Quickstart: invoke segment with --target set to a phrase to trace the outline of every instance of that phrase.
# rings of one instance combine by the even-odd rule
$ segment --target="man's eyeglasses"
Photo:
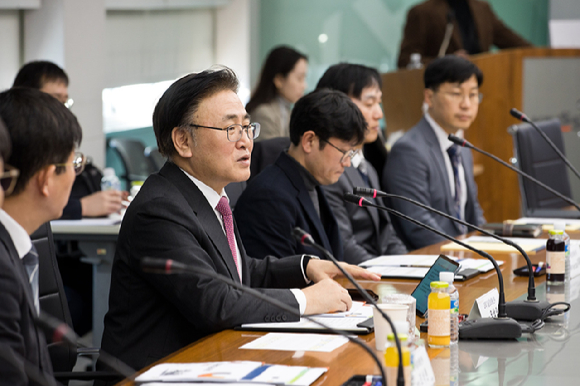
[[[85,167],[86,163],[86,158],[82,153],[78,152],[74,155],[73,161],[70,163],[64,163],[54,164],[55,166],[60,167],[65,167],[69,165],[72,165],[77,176],[81,174]]]
[[[9,165],[5,165],[5,170],[0,176],[0,182],[1,186],[4,191],[5,195],[10,195],[15,187],[18,177],[20,173],[19,170]]]
[[[253,140],[259,136],[260,130],[260,123],[251,123],[248,125],[234,124],[224,128],[211,127],[207,126],[193,124],[189,124],[190,127],[198,127],[205,128],[222,131],[226,131],[228,141],[233,142],[239,141],[242,137],[243,131],[246,131],[247,135],[249,139]]]
[[[444,95],[453,102],[458,104],[463,102],[467,98],[471,104],[480,104],[483,98],[483,94],[479,92],[475,92],[467,94],[464,94],[459,92],[455,92],[439,91]]]
[[[341,164],[345,162],[348,157],[351,161],[355,155],[359,153],[359,150],[351,150],[353,149],[346,151],[341,149],[331,143],[327,140],[321,138],[320,140],[328,144],[343,154],[343,155],[340,160]]]

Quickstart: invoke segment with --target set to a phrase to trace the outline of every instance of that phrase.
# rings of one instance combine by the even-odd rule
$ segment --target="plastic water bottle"
[[[458,340],[458,332],[459,303],[459,294],[457,288],[453,285],[454,279],[454,272],[440,272],[440,281],[446,282],[449,284],[448,291],[450,298],[450,344],[457,344]]]
[[[419,53],[412,53],[410,56],[410,61],[408,65],[407,64],[407,69],[419,69],[423,67],[422,63],[421,62],[421,54]]]
[[[119,178],[117,177],[113,168],[105,168],[103,171],[103,177],[101,181],[101,190],[104,191],[108,190],[112,190],[121,191],[121,184]]]

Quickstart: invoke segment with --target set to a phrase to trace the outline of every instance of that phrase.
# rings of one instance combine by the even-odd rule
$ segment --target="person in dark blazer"
[[[12,364],[0,359],[0,385],[38,385],[28,375],[30,370],[25,370],[25,366],[38,370],[49,384],[55,384],[45,336],[34,324],[39,312],[38,271],[44,268],[38,266],[38,255],[32,245],[30,235],[45,222],[59,218],[67,201],[76,175],[84,166],[84,157],[74,151],[80,144],[82,133],[79,125],[73,114],[55,99],[37,90],[22,88],[16,88],[0,93],[0,155],[6,163],[2,165],[2,190],[0,194],[0,292],[0,351],[13,358]],[[10,137],[3,132],[2,121],[4,122]],[[7,149],[11,142],[12,154],[8,158]],[[13,168],[7,171],[7,163]]]
[[[345,94],[337,91],[324,89],[312,92],[297,102],[292,113],[290,124],[290,134],[291,144],[287,152],[282,152],[274,164],[266,168],[252,180],[238,201],[236,211],[242,238],[249,253],[260,258],[270,255],[281,257],[294,254],[307,253],[325,258],[324,254],[311,247],[304,246],[292,237],[292,229],[299,227],[311,234],[315,241],[332,253],[339,260],[343,260],[343,247],[338,225],[321,186],[335,183],[343,172],[363,140],[366,125],[360,111]]]
[[[134,368],[140,369],[207,335],[246,323],[296,321],[297,317],[222,282],[197,273],[168,276],[142,272],[140,262],[144,256],[177,260],[187,265],[211,270],[225,277],[258,289],[265,294],[307,314],[349,309],[351,302],[348,293],[332,279],[339,271],[330,263],[299,255],[281,259],[270,256],[263,259],[255,259],[247,255],[223,189],[229,183],[247,180],[250,173],[250,156],[254,139],[259,133],[259,125],[252,124],[237,94],[238,80],[231,69],[223,68],[185,76],[171,85],[160,99],[154,110],[153,125],[160,151],[169,159],[159,172],[149,177],[127,210],[121,226],[112,271],[108,313],[105,318],[102,348]],[[379,280],[377,276],[354,266],[344,266],[356,276]],[[304,288],[310,282],[316,283]]]
[[[485,221],[477,196],[477,189],[473,174],[473,160],[470,150],[454,144],[446,138],[450,133],[461,137],[476,117],[481,96],[479,92],[479,87],[483,80],[483,75],[477,66],[465,59],[454,55],[449,55],[432,61],[427,67],[424,76],[425,87],[424,100],[428,108],[420,122],[396,142],[392,148],[384,171],[383,184],[387,192],[408,197],[473,224],[481,226]],[[461,225],[405,201],[393,199],[389,201],[393,208],[415,219],[453,236],[469,232]],[[405,242],[414,249],[440,242],[443,238],[430,231],[404,220],[397,219]]]
[[[365,187],[380,189],[379,179],[375,169],[362,153],[358,153],[351,162],[351,166],[347,167],[337,183],[323,187],[333,212],[337,220],[343,241],[344,260],[354,265],[375,257],[390,254],[406,254],[407,250],[404,244],[397,235],[387,212],[369,207],[361,208],[354,204],[345,202],[342,197],[345,192],[352,193],[354,187]],[[317,89],[330,88],[343,92],[348,95],[361,111],[368,127],[365,133],[364,144],[369,144],[376,141],[380,130],[379,120],[384,116],[381,108],[382,86],[380,75],[375,69],[361,65],[345,63],[340,63],[329,68],[318,82]],[[369,198],[376,203],[383,204],[381,199],[377,200]]]
[[[419,52],[423,63],[427,63],[437,57],[445,36],[446,30],[450,15],[454,28],[445,54],[454,54],[469,55],[489,51],[493,45],[501,49],[532,46],[531,44],[509,28],[498,18],[487,1],[475,0],[428,0],[411,8],[408,13],[398,60],[398,67],[403,68],[409,64],[411,54]]]

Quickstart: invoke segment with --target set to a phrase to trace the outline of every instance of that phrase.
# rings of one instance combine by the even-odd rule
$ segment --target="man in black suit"
[[[381,255],[394,254],[407,254],[407,249],[396,233],[387,212],[369,207],[362,208],[352,203],[347,203],[342,199],[345,192],[352,193],[354,187],[365,187],[381,189],[377,172],[373,166],[360,151],[353,159],[350,167],[345,168],[337,183],[323,187],[339,225],[344,247],[344,261],[354,265]],[[344,63],[331,66],[317,83],[317,89],[324,88],[330,88],[343,92],[348,95],[361,111],[367,124],[367,129],[365,133],[364,144],[370,144],[376,141],[380,131],[380,120],[383,116],[381,104],[382,90],[382,82],[379,74],[375,69],[361,65]],[[382,200],[378,199],[375,203],[383,204]]]
[[[228,183],[247,180],[250,173],[250,162],[253,140],[259,133],[259,124],[252,124],[237,94],[238,82],[234,73],[226,68],[186,75],[170,86],[158,102],[153,115],[153,125],[160,151],[170,159],[158,173],[149,177],[127,210],[120,231],[112,272],[109,308],[105,321],[102,348],[138,370],[207,335],[245,323],[277,321],[296,321],[297,317],[257,299],[222,282],[193,272],[172,277],[141,272],[140,259],[148,256],[173,259],[191,266],[212,270],[230,279],[239,281],[291,306],[302,313],[308,314],[348,309],[352,303],[348,293],[332,279],[339,272],[331,263],[301,256],[278,259],[271,256],[259,261],[247,255],[230,210],[224,188]],[[378,280],[377,276],[357,267],[344,265],[355,276]],[[310,281],[317,283],[301,290]]]
[[[43,223],[60,217],[68,199],[76,175],[84,166],[84,156],[74,152],[80,143],[82,135],[81,129],[74,115],[55,99],[37,90],[16,87],[0,94],[0,117],[4,122],[11,138],[12,155],[6,160],[6,138],[0,138],[0,146],[4,159],[19,172],[17,182],[11,187],[14,175],[6,172],[2,176],[2,189],[13,189],[12,194],[8,191],[0,212],[0,350],[14,358],[18,363],[17,367],[0,360],[0,385],[36,385],[27,377],[24,367],[26,363],[40,370],[52,384],[52,369],[44,335],[35,326],[34,320],[39,313],[38,292],[38,257],[29,236]]]
[[[309,253],[325,258],[319,251],[303,245],[289,235],[294,227],[299,227],[310,233],[316,242],[332,253],[339,260],[343,260],[343,247],[338,225],[321,186],[335,183],[350,164],[352,158],[363,141],[366,125],[360,110],[343,92],[323,89],[308,94],[297,102],[292,112],[290,123],[290,134],[291,144],[287,152],[282,152],[274,164],[263,170],[248,186],[237,203],[236,212],[243,242],[249,253],[260,258],[270,255],[281,257],[299,253]]]

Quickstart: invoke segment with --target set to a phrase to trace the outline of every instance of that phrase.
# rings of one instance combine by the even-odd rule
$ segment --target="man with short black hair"
[[[12,154],[5,161],[20,172],[12,193],[5,198],[0,215],[0,350],[12,355],[21,365],[17,368],[0,360],[0,371],[3,384],[18,385],[37,384],[28,378],[24,369],[24,361],[38,368],[50,379],[52,368],[44,336],[34,325],[39,311],[38,274],[38,256],[29,236],[44,223],[60,217],[68,199],[76,175],[84,166],[84,156],[75,152],[82,138],[81,128],[73,114],[54,98],[37,90],[26,88],[14,88],[0,94],[0,117],[4,122],[11,138]],[[2,182],[3,188],[10,185],[3,177]]]
[[[207,335],[246,323],[277,321],[296,321],[297,317],[222,282],[196,273],[189,273],[171,277],[142,272],[140,265],[142,257],[173,259],[189,266],[211,270],[230,279],[256,288],[261,292],[290,306],[303,315],[350,309],[351,301],[346,290],[332,279],[340,271],[330,263],[305,256],[293,256],[281,259],[270,256],[260,260],[247,256],[223,188],[229,183],[247,180],[250,174],[250,161],[254,138],[259,134],[259,124],[252,124],[237,94],[238,82],[233,70],[222,68],[188,75],[174,82],[161,97],[154,110],[153,125],[159,149],[169,160],[159,172],[149,177],[127,210],[122,223],[112,270],[109,310],[106,316],[102,348],[136,369],[140,369]],[[378,276],[354,266],[343,266],[357,277],[379,280]],[[311,281],[316,284],[302,289]]]
[[[352,193],[354,187],[363,187],[380,189],[380,184],[377,172],[373,166],[365,157],[363,152],[359,152],[351,161],[351,166],[347,167],[336,184],[324,186],[324,190],[334,214],[337,219],[343,241],[344,251],[344,261],[355,265],[378,256],[390,254],[407,254],[407,249],[396,233],[392,225],[390,217],[387,212],[369,207],[361,208],[352,203],[348,203],[343,200],[343,194],[347,192]],[[381,104],[382,90],[382,83],[379,73],[375,69],[361,65],[344,63],[331,66],[318,81],[317,89],[326,88],[334,89],[347,94],[360,110],[367,124],[364,140],[364,144],[370,144],[376,141],[380,130],[380,120],[383,116]],[[377,199],[375,203],[382,204],[382,199]]]
[[[462,137],[464,130],[468,129],[476,117],[481,99],[479,88],[483,80],[483,75],[478,67],[466,59],[453,55],[449,55],[435,60],[428,65],[424,74],[424,102],[428,107],[422,120],[394,144],[385,167],[383,179],[384,189],[390,193],[408,197],[470,223],[481,226],[485,221],[477,196],[477,188],[473,175],[473,159],[470,150],[454,144],[446,138],[451,134]],[[463,226],[405,201],[393,199],[391,203],[393,208],[402,212],[413,218],[452,236],[464,234],[469,231]],[[445,240],[432,232],[404,220],[395,219],[400,226],[404,239],[413,250]]]
[[[305,246],[291,236],[294,228],[299,227],[311,234],[315,241],[332,253],[339,260],[343,260],[343,246],[337,222],[321,186],[335,183],[350,164],[352,158],[357,152],[364,138],[366,124],[360,110],[343,92],[321,89],[306,95],[297,102],[291,114],[290,127],[291,146],[286,152],[282,152],[276,162],[263,170],[248,186],[236,204],[236,212],[242,238],[249,253],[259,258],[271,255],[280,257],[300,253],[306,253],[325,258],[323,254],[311,247]]]

